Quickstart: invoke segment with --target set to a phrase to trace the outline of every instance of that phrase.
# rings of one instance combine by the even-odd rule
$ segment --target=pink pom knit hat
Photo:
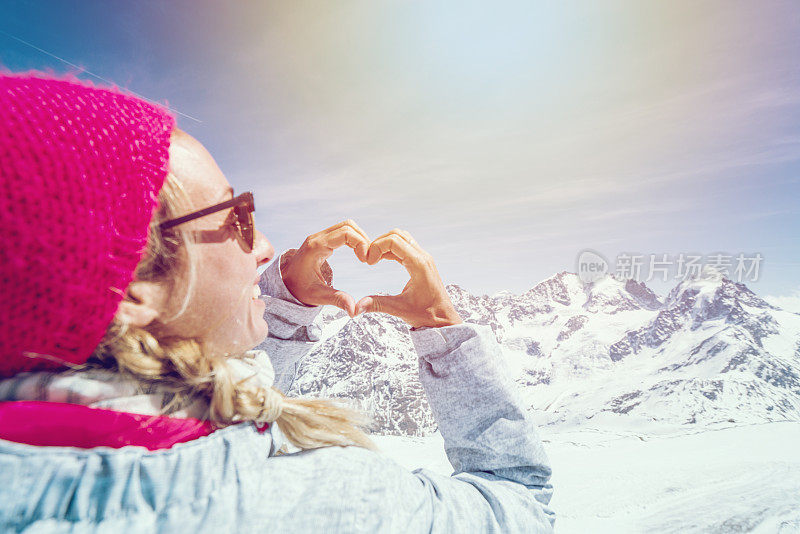
[[[176,120],[164,109],[113,88],[101,88],[73,78],[57,79],[38,73],[0,76],[0,237],[0,378],[24,371],[53,368],[85,362],[100,342],[119,305],[146,247],[149,225],[157,207],[157,197],[167,174],[169,141]]]

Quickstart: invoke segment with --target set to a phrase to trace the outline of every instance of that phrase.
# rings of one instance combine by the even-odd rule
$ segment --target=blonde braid
[[[208,399],[207,419],[221,426],[246,421],[261,423],[277,423],[283,434],[296,446],[304,450],[335,445],[342,446],[355,445],[374,450],[375,446],[365,433],[359,429],[373,423],[367,415],[329,400],[319,399],[297,399],[288,397],[275,387],[261,388],[250,386],[247,380],[236,380],[225,358],[204,358],[198,343],[177,338],[159,342],[152,334],[141,328],[131,327],[114,322],[109,329],[109,333],[94,354],[93,359],[146,383],[157,383],[176,394],[175,402],[181,405],[195,395],[199,394]]]
[[[182,403],[190,398],[201,397],[208,403],[206,418],[219,426],[245,421],[276,423],[291,443],[304,450],[330,446],[358,446],[374,450],[378,449],[363,430],[373,422],[367,415],[330,400],[289,398],[277,389],[252,386],[248,379],[237,379],[227,360],[236,356],[211,356],[203,354],[201,346],[196,340],[177,338],[158,339],[156,332],[159,325],[154,325],[152,330],[128,325],[114,319],[91,359],[96,364],[115,369],[145,383],[156,383],[175,393],[176,402]],[[176,178],[170,172],[159,196],[160,209],[151,223],[147,252],[136,269],[136,280],[159,281],[170,284],[181,267],[188,266],[188,287],[180,313],[185,310],[195,277],[192,248],[187,238],[180,230],[168,237],[162,234],[158,226],[161,221],[177,216],[181,205],[187,209],[186,195]],[[173,135],[182,135],[177,129]]]

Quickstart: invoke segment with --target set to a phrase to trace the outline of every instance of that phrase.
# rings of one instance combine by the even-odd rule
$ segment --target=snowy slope
[[[795,422],[776,422],[767,424],[730,426],[714,431],[687,425],[677,432],[666,432],[656,435],[586,426],[575,430],[543,429],[542,435],[553,470],[551,481],[555,490],[550,505],[556,513],[556,533],[737,533],[742,532],[795,534],[800,531],[800,453],[800,424]],[[383,453],[408,469],[425,468],[449,476],[453,470],[445,455],[439,433],[423,438],[380,436],[374,438]]]

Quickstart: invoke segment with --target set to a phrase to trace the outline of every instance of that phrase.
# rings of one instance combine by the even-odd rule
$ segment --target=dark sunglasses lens
[[[238,226],[243,245],[245,246],[248,252],[252,252],[254,245],[254,223],[253,214],[247,206],[239,206],[235,208],[236,217],[237,215]]]

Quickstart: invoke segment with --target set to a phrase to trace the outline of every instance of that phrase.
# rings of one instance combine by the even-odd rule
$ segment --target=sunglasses
[[[162,230],[166,230],[201,217],[227,209],[232,208],[230,217],[226,223],[234,226],[237,231],[237,240],[244,251],[249,254],[254,249],[254,201],[252,192],[246,192],[229,200],[188,214],[177,218],[162,222],[158,227]]]

